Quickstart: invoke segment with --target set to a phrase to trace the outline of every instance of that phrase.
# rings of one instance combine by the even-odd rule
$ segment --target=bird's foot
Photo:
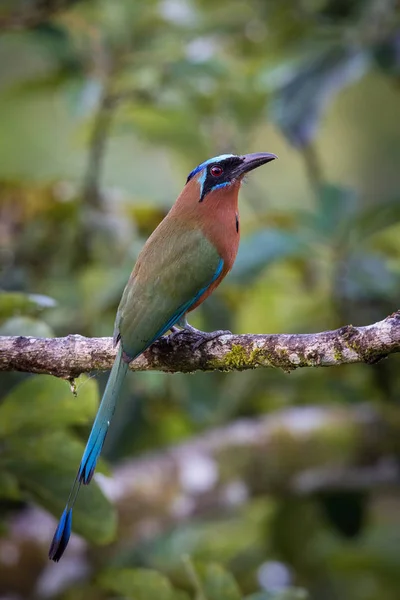
[[[161,339],[165,340],[166,342],[170,344],[177,336],[183,332],[184,332],[184,329],[181,329],[175,326],[172,326],[170,330],[171,333],[167,334],[168,335],[163,335]]]
[[[196,341],[192,345],[192,349],[195,350],[205,343],[213,340],[224,335],[230,335],[233,333],[229,330],[218,330],[211,332],[205,332],[198,329],[190,325],[184,316],[178,323],[179,327],[174,326],[170,328],[171,333],[162,338],[170,344],[180,335],[188,334],[197,337]]]
[[[196,340],[192,346],[192,349],[195,350],[205,343],[213,340],[224,335],[230,335],[233,333],[229,330],[218,330],[211,332],[205,332],[198,329],[186,323],[185,329],[180,331],[187,331],[192,334],[196,335],[199,339]]]

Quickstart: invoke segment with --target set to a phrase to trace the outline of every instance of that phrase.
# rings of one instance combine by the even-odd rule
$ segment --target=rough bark
[[[193,350],[193,343],[197,337],[185,332],[170,341],[162,339],[155,343],[141,356],[131,363],[131,370],[157,370],[167,372],[184,372],[220,370],[226,371],[250,369],[261,367],[278,367],[288,372],[301,367],[332,366],[360,362],[372,364],[392,353],[400,352],[400,310],[379,322],[361,328],[348,325],[336,330],[307,334],[261,334],[225,335]],[[70,335],[64,338],[0,337],[0,370],[5,371],[13,370],[54,375],[66,379],[72,379],[85,372],[109,370],[116,354],[110,338],[86,338],[79,335]]]

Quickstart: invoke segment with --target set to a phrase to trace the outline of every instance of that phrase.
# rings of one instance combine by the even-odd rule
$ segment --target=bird
[[[93,476],[115,409],[120,390],[130,362],[143,353],[149,346],[169,332],[168,339],[185,331],[197,336],[196,346],[220,336],[226,331],[203,332],[191,326],[187,320],[187,314],[199,306],[214,290],[231,270],[237,254],[240,236],[238,201],[239,190],[244,177],[251,171],[277,158],[275,154],[263,152],[240,155],[224,154],[208,159],[200,164],[189,173],[184,188],[166,216],[149,237],[140,253],[122,296],[116,315],[113,341],[117,349],[116,357],[83,454],[75,480],[49,549],[49,558],[56,562],[60,560],[68,545],[72,527],[72,513],[81,485],[89,484]]]

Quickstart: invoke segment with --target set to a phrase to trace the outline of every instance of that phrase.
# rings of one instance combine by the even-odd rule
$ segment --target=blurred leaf
[[[26,432],[51,431],[70,425],[86,424],[95,413],[99,403],[97,381],[84,375],[76,379],[78,398],[72,394],[69,383],[51,376],[38,375],[30,377],[13,388],[0,405],[0,436],[5,438],[15,433],[22,434]]]
[[[174,590],[168,579],[156,571],[149,569],[113,569],[102,573],[99,579],[99,583],[102,588],[106,590],[134,600],[189,600],[187,594],[181,591]]]
[[[373,48],[372,54],[376,65],[386,73],[397,78],[400,74],[400,30],[396,30],[388,39],[384,39]]]
[[[399,555],[396,551],[399,541],[399,531],[397,526],[391,526],[383,520],[380,524],[365,533],[356,553],[354,551],[354,544],[350,544],[342,545],[333,550],[331,559],[335,567],[339,569],[341,573],[354,577],[355,585],[360,581],[359,576],[363,573],[377,573],[381,578],[381,585],[393,583],[397,591],[400,584],[400,559]],[[394,594],[393,598],[398,597]]]
[[[208,521],[204,519],[193,520],[172,529],[145,546],[146,550],[139,555],[152,564],[156,564],[158,568],[169,572],[184,563],[185,571],[189,573],[192,562],[188,553],[197,567],[204,570],[204,564],[217,562],[230,565],[237,557],[241,557],[251,548],[254,558],[251,569],[256,569],[263,556],[264,548],[262,536],[262,528],[265,521],[269,519],[275,508],[275,502],[263,498],[258,502],[250,502],[243,511],[238,511],[237,516],[231,514],[222,516],[218,521],[212,519]],[[226,460],[229,465],[229,469],[235,469],[230,456]],[[129,559],[134,560],[131,554]]]
[[[325,183],[319,186],[317,194],[317,209],[315,213],[310,216],[312,230],[326,239],[339,238],[344,236],[351,224],[352,217],[356,214],[358,201],[357,195],[354,190],[336,185]]]
[[[291,256],[298,256],[298,254],[304,252],[305,248],[295,233],[286,232],[275,229],[267,229],[259,231],[252,235],[245,238],[241,243],[236,261],[232,271],[231,278],[232,282],[236,280],[242,283],[249,283],[255,278],[271,263]]]
[[[144,137],[154,143],[161,143],[173,148],[183,151],[186,147],[186,152],[190,154],[194,143],[196,146],[196,155],[202,151],[205,152],[205,147],[202,143],[202,138],[199,134],[198,123],[191,113],[190,106],[181,106],[178,108],[166,106],[165,107],[153,106],[147,102],[146,104],[137,102],[133,105],[123,105],[116,118],[116,127],[122,125],[121,129],[126,130],[127,125],[132,127],[136,134]]]
[[[306,590],[299,588],[289,588],[280,592],[261,592],[253,594],[244,598],[244,600],[308,600],[309,595]]]
[[[281,558],[292,567],[306,572],[311,568],[317,569],[321,568],[322,556],[318,562],[316,555],[314,556],[311,546],[316,535],[321,526],[319,516],[315,506],[309,499],[304,499],[293,497],[288,497],[280,501],[278,506],[271,526],[270,537],[276,551]]]
[[[285,78],[278,90],[276,97],[271,107],[271,115],[289,141],[295,146],[300,148],[309,144],[315,136],[319,121],[326,106],[341,89],[363,76],[368,66],[368,58],[364,52],[354,46],[331,46],[326,49],[317,48],[312,55],[307,56],[302,64],[293,66],[290,75],[286,73]]]
[[[58,517],[63,508],[76,474],[76,470],[82,455],[83,445],[75,440],[64,431],[56,431],[69,425],[86,424],[95,412],[98,404],[98,394],[96,381],[85,376],[78,378],[78,398],[73,396],[68,383],[49,376],[32,376],[16,386],[6,397],[0,407],[0,435],[3,439],[4,450],[1,462],[6,471],[16,477],[20,486],[25,490],[40,504],[52,512]],[[113,507],[100,491],[96,483],[82,489],[74,511],[74,530],[96,543],[110,542],[115,533],[116,521]]]
[[[1,461],[0,464],[0,498],[15,499],[21,499],[21,493],[17,478],[15,475],[1,469]]]
[[[233,576],[220,565],[215,563],[211,563],[203,567],[202,565],[196,567],[202,587],[203,596],[208,600],[241,600],[242,597],[238,586]]]
[[[71,34],[71,30],[63,26],[62,22],[46,20],[46,22],[42,22],[29,32],[30,37],[38,44],[38,48],[52,58],[54,67],[58,68],[60,72],[64,72],[73,75],[80,74],[82,67],[81,57],[78,54],[76,45],[72,44]],[[72,4],[81,0],[64,0],[64,3],[68,3]]]
[[[34,294],[27,294],[20,292],[8,292],[2,291],[0,294],[0,320],[8,318],[12,316],[21,314],[28,315],[35,315],[43,309],[56,306],[56,302],[54,299],[44,295]]]
[[[4,442],[5,450],[2,461],[8,471],[17,477],[20,485],[34,501],[46,508],[58,518],[65,507],[65,503],[75,478],[84,447],[73,439],[67,433],[60,431],[43,433],[37,435],[11,436]],[[82,535],[93,543],[102,544],[112,541],[116,532],[116,513],[114,507],[104,496],[95,482],[88,486],[82,486],[78,500],[74,508],[73,525],[73,530]]]
[[[0,327],[0,335],[7,336],[30,336],[35,337],[50,338],[54,336],[54,333],[49,325],[42,321],[34,318],[21,316],[22,317],[13,317],[5,321]]]
[[[368,300],[373,299],[386,298],[396,294],[400,282],[398,275],[390,270],[384,256],[378,254],[366,253],[358,253],[351,256],[342,266],[340,270],[339,284],[339,288],[342,295],[352,300]]]
[[[356,228],[358,234],[357,243],[361,237],[363,239],[367,236],[375,234],[391,226],[395,223],[400,221],[400,198],[396,198],[390,200],[378,202],[377,204],[363,208],[357,213],[353,219],[352,226]]]

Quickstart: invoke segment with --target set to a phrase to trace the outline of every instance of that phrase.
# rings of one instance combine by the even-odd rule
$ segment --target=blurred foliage
[[[400,8],[397,0],[234,0],[217,4],[208,0],[32,0],[0,3],[0,251],[1,263],[0,334],[51,336],[76,332],[90,336],[110,335],[119,298],[143,242],[171,206],[191,168],[207,157],[225,152],[274,151],[281,159],[250,177],[241,194],[242,245],[232,275],[193,317],[193,324],[205,329],[228,328],[240,332],[305,332],[376,321],[397,309],[400,290],[400,130],[399,87],[400,61]],[[80,495],[73,528],[92,544],[114,542],[113,561],[89,557],[93,578],[79,576],[46,591],[46,597],[225,600],[323,600],[397,600],[399,585],[399,491],[346,494],[338,492],[302,499],[282,496],[251,499],[235,514],[190,522],[128,549],[117,542],[115,510],[94,482]],[[272,371],[170,377],[155,373],[139,373],[128,379],[104,452],[112,462],[182,441],[209,428],[245,416],[256,416],[288,406],[339,403],[398,403],[400,387],[396,357],[375,365],[304,371],[288,376]],[[58,516],[66,499],[98,401],[98,388],[93,379],[80,378],[76,400],[65,381],[14,374],[3,375],[0,405],[0,518],[3,531],[31,501]],[[6,577],[3,549],[0,555],[0,593],[35,598],[45,563],[28,561],[32,575],[31,589],[20,588],[19,578]],[[272,573],[287,573],[280,589],[274,587]],[[361,460],[373,464],[373,453]]]
[[[0,407],[0,436],[2,448],[1,469],[2,478],[8,483],[0,491],[2,497],[17,501],[28,497],[55,513],[62,512],[67,494],[76,472],[75,466],[79,460],[84,448],[83,444],[67,434],[66,427],[85,424],[94,416],[98,402],[97,384],[83,375],[76,381],[79,392],[79,404],[75,399],[66,383],[49,376],[38,377],[31,377],[13,387],[12,391],[3,398]],[[100,492],[96,484],[84,490],[82,502],[76,514],[75,523],[76,531],[98,543],[110,541],[115,531],[115,514],[112,507]]]

